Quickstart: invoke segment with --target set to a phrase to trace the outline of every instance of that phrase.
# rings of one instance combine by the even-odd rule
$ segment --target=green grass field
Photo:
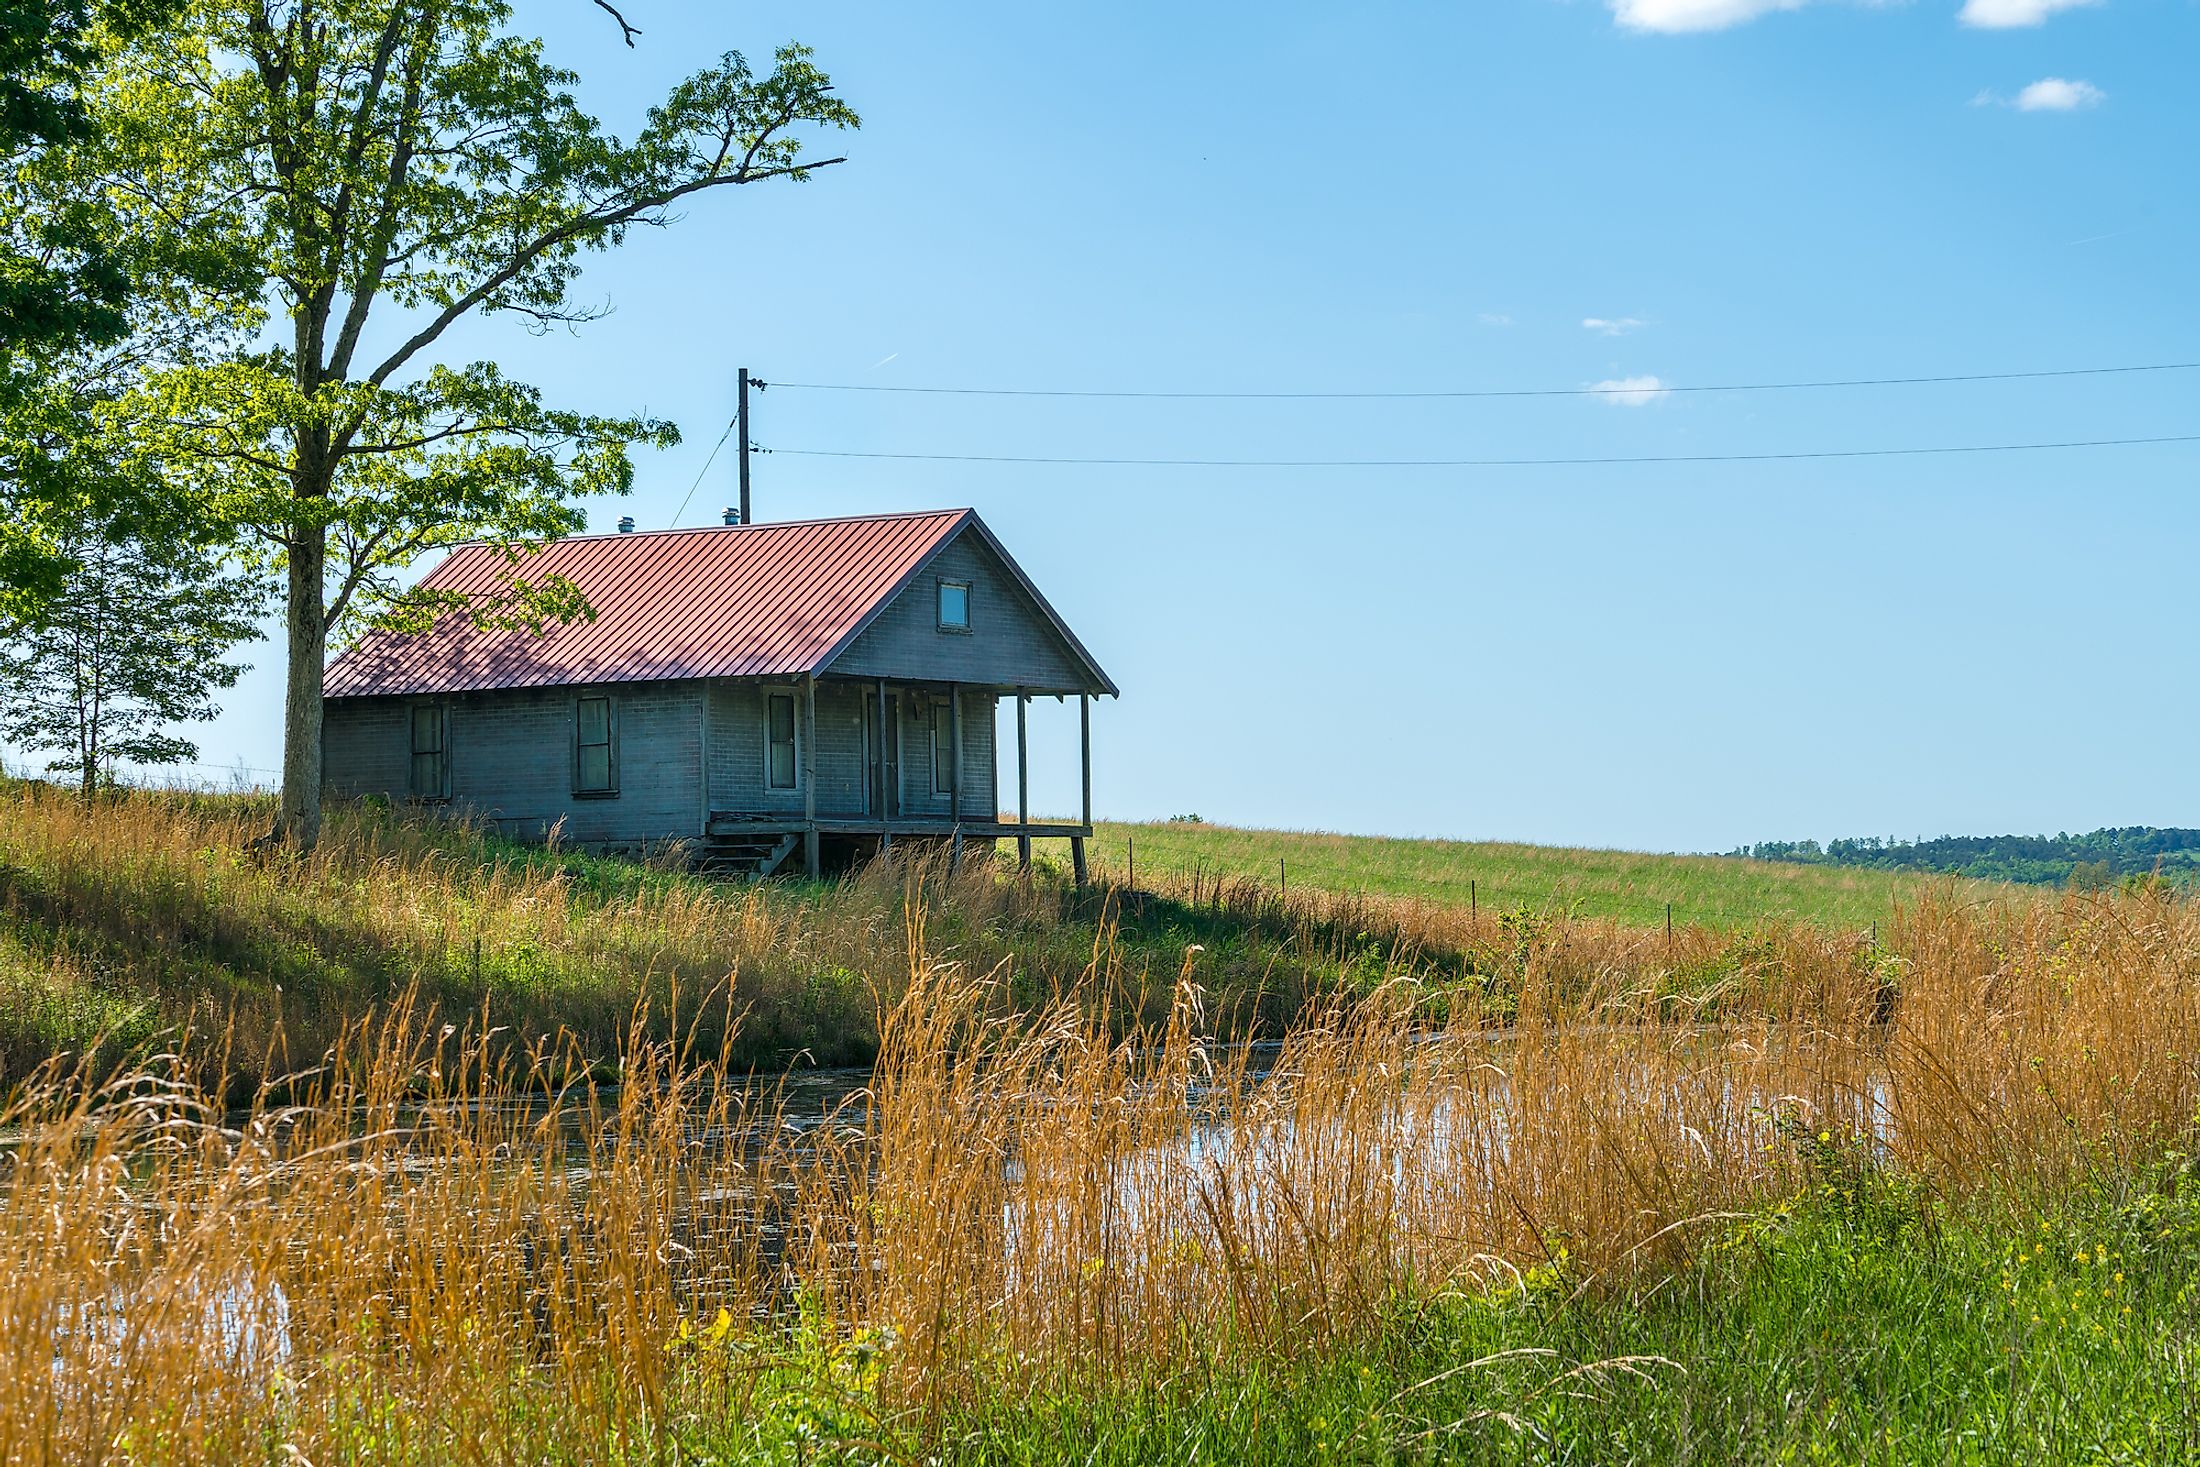
[[[2190,1337],[2200,1286],[2200,1228],[2187,1171],[2151,1176],[2104,1175],[2063,1194],[1965,1214],[1929,1202],[1809,1195],[1770,1215],[1708,1223],[1698,1261],[1675,1274],[1614,1288],[1546,1267],[1492,1292],[1403,1300],[1372,1337],[1296,1362],[1250,1354],[1212,1377],[1088,1395],[996,1398],[961,1414],[942,1433],[970,1463],[1598,1463],[2164,1464],[2200,1461],[2200,1376]],[[731,1458],[796,1455],[802,1411],[816,1409],[815,1373],[791,1373],[787,1390],[735,1429],[696,1435]],[[847,1435],[876,1428],[841,1404]]]
[[[1485,908],[1567,909],[1583,917],[1606,917],[1637,926],[1662,925],[1669,902],[1675,923],[1731,928],[1768,918],[1796,919],[1852,929],[1887,920],[1894,908],[1943,878],[1907,873],[1751,861],[1709,856],[1669,855],[1500,843],[1385,838],[1168,822],[1100,825],[1092,858],[1111,875],[1127,873],[1134,849],[1140,881],[1203,870],[1275,883],[1282,872],[1292,886],[1410,898],[1465,907],[1472,896]],[[2011,894],[2003,884],[1966,882],[1983,897]]]

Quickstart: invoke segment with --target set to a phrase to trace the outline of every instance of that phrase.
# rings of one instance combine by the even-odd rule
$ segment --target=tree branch
[[[364,380],[377,388],[422,349],[434,342],[449,326],[525,271],[539,256],[558,245],[631,222],[644,215],[667,206],[688,195],[715,186],[745,184],[846,162],[845,156],[813,162],[805,162],[749,173],[735,172],[693,179],[672,189],[611,208],[590,212],[546,233],[513,252],[505,264],[453,302],[405,342]]]
[[[626,21],[621,13],[606,0],[593,0],[596,5],[611,16],[621,28],[626,45],[631,49],[635,47],[635,39],[641,32]]]
[[[389,244],[394,240],[399,216],[397,202],[417,139],[428,42],[424,41],[412,53],[406,71],[400,124],[386,174],[380,213],[383,222],[373,235],[364,279],[355,284],[330,365],[333,376],[348,377],[353,354],[387,270]],[[351,424],[338,436],[338,451],[347,446],[357,424]],[[365,121],[359,123],[362,138]]]

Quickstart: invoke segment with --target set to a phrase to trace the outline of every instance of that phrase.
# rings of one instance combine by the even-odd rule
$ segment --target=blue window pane
[[[960,584],[942,582],[939,588],[939,622],[942,627],[953,628],[967,628],[969,624],[969,587]]]

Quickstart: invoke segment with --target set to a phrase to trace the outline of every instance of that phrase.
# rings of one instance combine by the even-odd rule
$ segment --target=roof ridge
[[[749,524],[692,526],[651,529],[596,531],[568,535],[544,542],[544,546],[582,541],[621,540],[729,531],[760,531],[826,525],[974,515],[974,508],[959,507],[833,516],[819,516],[800,520],[762,521]],[[496,543],[477,539],[465,541],[451,547],[453,551]]]

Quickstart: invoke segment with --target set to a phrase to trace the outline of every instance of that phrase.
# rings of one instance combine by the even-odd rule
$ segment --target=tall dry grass
[[[991,991],[1000,1012],[1035,1010],[1057,992],[1081,988],[1122,1035],[1167,1023],[1187,947],[1217,1031],[1276,1034],[1309,1009],[1403,978],[1480,990],[1477,1013],[1504,1022],[1529,973],[1570,995],[1658,992],[1672,1013],[1777,1012],[1870,966],[1863,935],[1790,922],[1734,931],[1681,924],[1671,933],[1522,907],[1473,911],[1427,902],[1274,887],[1195,871],[1140,887],[1079,892],[1047,871],[1021,881],[976,860],[951,874],[938,853],[876,866],[827,887],[735,888],[673,869],[519,846],[465,825],[357,805],[333,805],[321,845],[311,856],[256,859],[247,849],[269,812],[250,798],[133,791],[89,802],[31,781],[0,786],[0,1084],[21,1077],[54,1052],[103,1043],[103,1068],[167,1045],[203,1066],[225,1051],[244,1087],[312,1065],[354,1021],[413,991],[448,1010],[469,1010],[486,997],[514,1033],[569,1032],[597,1061],[615,1061],[638,1007],[663,1025],[673,993],[734,990],[739,1059],[761,1063],[865,1063],[879,1046],[879,998],[891,1003],[912,967],[906,913],[922,906],[936,950],[1002,979]]]
[[[1158,1027],[1124,1038],[1076,985],[1018,1021],[998,1001],[1005,975],[942,954],[916,907],[899,942],[911,966],[887,1013],[872,1084],[828,1116],[725,1065],[724,987],[634,1029],[619,1087],[590,1086],[582,1053],[548,1035],[498,1036],[496,1010],[446,1019],[407,999],[333,1046],[311,1107],[261,1100],[240,1115],[160,1067],[94,1089],[51,1073],[12,1101],[0,1198],[0,1458],[11,1461],[466,1461],[655,1459],[679,1443],[785,1410],[790,1391],[834,1431],[920,1456],[958,1406],[1000,1394],[1184,1383],[1247,1353],[1299,1358],[1362,1337],[1446,1291],[1510,1288],[1531,1269],[1588,1289],[1677,1264],[1711,1216],[1766,1207],[1845,1167],[1897,1173],[1931,1195],[2015,1206],[2096,1167],[2136,1164],[2189,1133],[2200,1096],[2200,909],[2145,892],[2012,910],[1924,904],[1892,935],[1907,959],[1718,1026],[1675,1020],[1655,990],[1554,981],[1532,961],[1508,1029],[1455,1003],[1438,1022],[1412,982],[1333,1000],[1269,1052],[1215,1043],[1189,976]]]
[[[220,1049],[252,1081],[310,1066],[354,1021],[411,991],[460,1010],[487,996],[515,1029],[568,1031],[600,1060],[615,1061],[637,1008],[663,1019],[674,991],[734,990],[744,1059],[782,1061],[805,1050],[824,1064],[865,1060],[875,1046],[876,990],[893,988],[903,971],[904,871],[844,883],[823,900],[696,879],[671,866],[607,860],[497,840],[463,821],[420,818],[363,804],[332,804],[321,844],[310,855],[255,856],[248,847],[269,816],[262,800],[134,790],[91,801],[30,781],[0,787],[0,1082],[21,1076],[55,1048],[106,1038],[109,1059],[150,1036],[187,1032],[186,1057],[201,1060]],[[998,883],[975,865],[953,877],[928,869],[921,889],[999,957],[1003,934],[1023,934],[1058,905],[1050,893]],[[1073,950],[1065,977],[1083,962]]]

